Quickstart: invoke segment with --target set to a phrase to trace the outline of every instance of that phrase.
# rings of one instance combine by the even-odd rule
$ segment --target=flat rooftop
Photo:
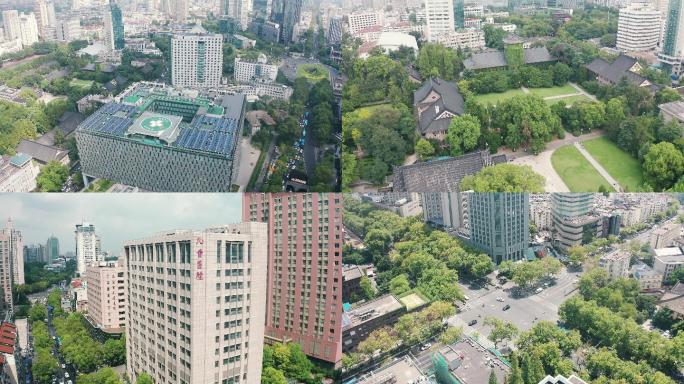
[[[371,320],[392,312],[400,310],[404,308],[404,305],[392,295],[388,294],[362,304],[348,311],[343,314],[343,322],[342,326],[343,330]]]
[[[489,380],[490,372],[493,370],[499,382],[503,382],[510,369],[506,362],[492,352],[471,339],[467,338],[455,343],[441,348],[438,353],[437,357],[442,356],[448,366],[449,372],[462,383],[485,383]]]
[[[345,266],[343,269],[343,273],[344,281],[350,281],[352,280],[361,278],[364,274],[362,270],[359,266],[355,265],[353,266]]]
[[[152,146],[179,148],[223,156],[232,156],[241,135],[242,106],[244,102],[244,97],[227,96],[215,102],[211,99],[203,97],[196,92],[179,90],[170,87],[141,83],[134,86],[116,98],[121,101],[107,103],[80,124],[78,130],[90,132],[105,136],[128,139]]]
[[[357,384],[385,384],[389,383],[398,384],[402,384],[415,383],[424,377],[411,360],[404,358],[395,362],[376,371],[371,372],[355,378]]]
[[[680,262],[684,263],[684,255],[682,252],[681,248],[677,247],[667,247],[665,248],[654,249],[655,257],[659,259],[664,262]]]

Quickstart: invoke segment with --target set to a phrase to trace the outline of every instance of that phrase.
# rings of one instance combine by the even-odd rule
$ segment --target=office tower
[[[121,10],[115,2],[111,0],[109,8],[105,14],[104,20],[105,44],[109,50],[121,50],[125,47],[124,28],[122,14]]]
[[[41,244],[31,244],[33,245],[24,246],[24,262],[44,262],[45,246]]]
[[[114,262],[101,262],[97,264],[91,264],[86,267],[87,299],[87,313],[86,318],[90,321],[93,326],[101,329],[106,333],[121,333],[125,327],[127,302],[126,297],[126,284],[124,270],[123,257]]]
[[[342,41],[343,30],[342,23],[342,17],[334,16],[331,17],[327,33],[327,41],[329,45],[339,45]]]
[[[529,244],[529,196],[524,193],[468,193],[468,207],[470,226],[470,240],[471,244],[489,255],[496,264],[508,260],[515,261],[525,259]]]
[[[284,6],[285,0],[272,0],[271,9],[270,19],[274,22],[280,24],[282,27],[283,20],[283,16]]]
[[[678,76],[682,74],[682,60],[684,60],[684,23],[680,23],[680,19],[684,10],[684,1],[680,0],[672,0],[669,5],[661,47],[661,52],[657,55],[661,65],[665,71]]]
[[[591,193],[554,193],[551,198],[552,208],[553,232],[555,241],[559,247],[566,248],[591,242],[597,234],[600,217],[596,215],[592,215],[595,194]]]
[[[438,35],[451,32],[455,29],[453,0],[425,0],[425,7],[427,26],[427,38],[429,42],[436,41]]]
[[[626,51],[646,51],[657,48],[661,31],[661,13],[650,4],[646,3],[633,3],[619,11],[618,28],[616,45],[619,50]]]
[[[86,266],[91,263],[96,263],[103,260],[100,249],[100,238],[95,232],[95,226],[86,222],[76,225],[75,235],[76,253],[77,267],[76,272],[81,276],[85,274]]]
[[[464,8],[464,0],[453,0],[454,4],[454,16],[455,26],[457,29],[460,28],[464,28],[465,19]]]
[[[184,383],[188,384],[229,383],[260,384],[264,336],[264,319],[266,292],[267,248],[268,241],[267,226],[263,223],[243,223],[201,230],[183,230],[169,231],[124,243],[125,273],[128,296],[128,317],[126,326],[127,372],[134,383],[137,374],[144,371],[151,375],[155,383]]]
[[[38,34],[38,28],[36,19],[34,13],[26,14],[19,14],[19,25],[21,42],[24,47],[30,46],[39,41]]]
[[[219,85],[222,76],[223,62],[223,37],[219,34],[209,34],[199,26],[186,33],[173,35],[171,43],[172,57],[172,82],[173,86],[194,87],[215,87]]]
[[[13,40],[21,38],[21,34],[19,20],[19,14],[17,10],[7,10],[2,12],[3,18],[3,26],[6,40]]]
[[[59,250],[59,241],[55,236],[51,236],[47,239],[46,246],[46,254],[47,252],[46,258],[48,263],[51,263],[59,258],[60,255]]]
[[[293,42],[295,26],[300,22],[303,3],[303,0],[285,0],[283,6],[281,26],[282,25],[281,41],[283,44],[288,45]]]
[[[221,11],[221,15],[230,17],[237,22],[241,30],[246,30],[249,24],[250,19],[250,15],[253,9],[253,4],[252,0],[221,0],[220,5]]]
[[[323,360],[337,365],[341,360],[342,271],[342,198],[340,194],[306,193],[274,193],[270,194],[244,194],[243,220],[268,222],[268,269],[265,275],[268,281],[265,336],[267,342],[298,342],[308,356]]]

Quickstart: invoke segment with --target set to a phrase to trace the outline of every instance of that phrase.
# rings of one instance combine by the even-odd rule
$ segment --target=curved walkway
[[[622,189],[620,185],[589,153],[584,147],[581,142],[575,142],[574,145],[578,150],[590,163],[599,173],[605,179],[610,183],[617,192],[622,192]]]
[[[546,192],[570,192],[570,190],[552,166],[551,157],[555,149],[549,149],[551,150],[546,150],[536,156],[525,156],[512,160],[512,164],[521,165],[528,165],[537,173],[545,177],[545,186],[544,188]]]

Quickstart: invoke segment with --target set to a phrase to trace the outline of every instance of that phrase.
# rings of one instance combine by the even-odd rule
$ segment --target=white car
[[[501,297],[497,297],[496,301],[497,300],[499,302],[504,302],[504,299]]]
[[[542,289],[544,288],[541,287],[537,288],[535,292],[538,293],[542,292],[544,290]]]
[[[423,345],[422,345],[420,349],[422,351],[424,351],[430,348],[431,347],[431,343],[427,343]]]
[[[65,364],[61,364],[61,368],[64,369],[66,368],[66,365]]]
[[[67,378],[69,378],[69,373],[67,372],[65,372],[65,378],[69,379]]]

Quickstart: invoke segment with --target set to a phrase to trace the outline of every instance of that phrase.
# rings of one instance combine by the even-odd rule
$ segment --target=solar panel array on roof
[[[235,136],[239,126],[238,122],[234,119],[217,118],[204,115],[200,115],[195,118],[191,124],[191,128],[186,128],[182,129],[174,145],[178,147],[210,152],[225,155],[230,155],[235,141]]]
[[[137,110],[133,107],[121,104],[111,103],[104,106],[94,113],[81,123],[80,129],[84,129],[94,131],[120,136],[125,134],[129,126],[133,124],[133,118]],[[123,112],[125,117],[114,116],[119,112]]]

